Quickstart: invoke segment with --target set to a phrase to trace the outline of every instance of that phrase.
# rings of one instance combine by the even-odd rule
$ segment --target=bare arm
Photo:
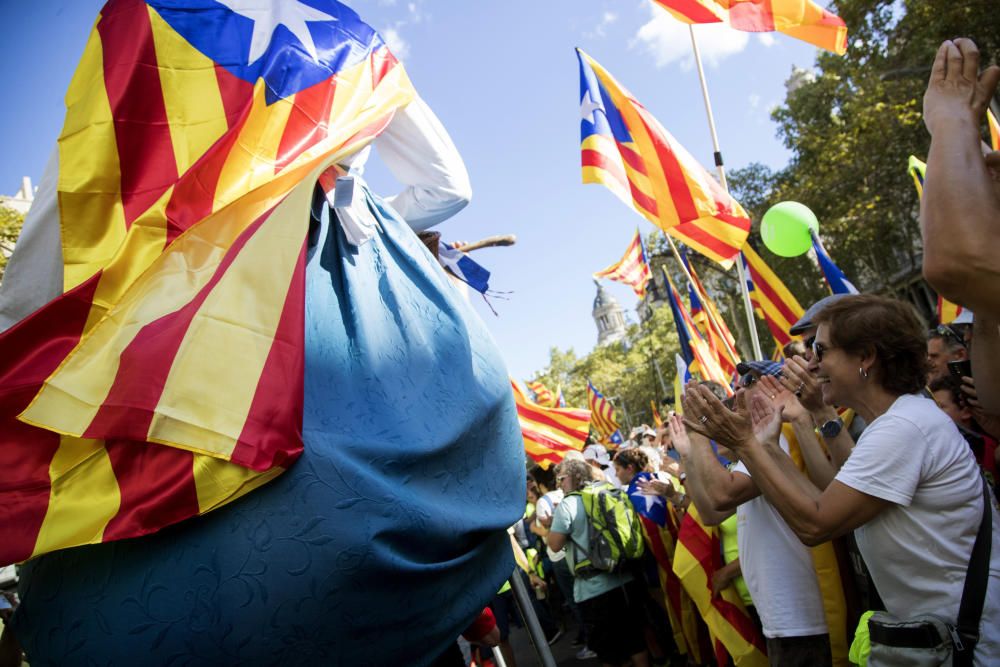
[[[809,414],[805,414],[793,420],[791,424],[804,459],[809,478],[814,485],[821,489],[825,489],[835,477],[837,470],[826,454],[816,435],[812,419]]]
[[[921,222],[924,248],[923,267],[924,277],[946,298],[971,308],[976,312],[1000,314],[1000,269],[996,262],[996,243],[983,241],[996,239],[1000,228],[1000,195],[982,154],[979,130],[987,104],[1000,79],[1000,68],[993,66],[979,74],[979,53],[974,43],[965,38],[944,42],[936,55],[924,101],[924,120],[932,139],[921,207]]]
[[[674,446],[681,455],[687,476],[685,487],[706,525],[717,525],[730,515],[738,505],[759,495],[759,491],[747,475],[726,470],[715,457],[708,439],[696,433],[688,434],[680,417],[675,414],[669,421]]]

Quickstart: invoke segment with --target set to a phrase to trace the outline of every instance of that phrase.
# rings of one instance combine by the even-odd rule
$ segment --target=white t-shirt
[[[983,512],[982,482],[973,453],[948,416],[933,401],[918,395],[903,395],[867,428],[835,479],[849,487],[895,503],[855,532],[856,541],[888,612],[903,619],[928,612],[956,621],[970,555]],[[990,575],[976,656],[976,665],[995,661],[1000,653],[1000,521],[994,505]]]
[[[535,514],[538,525],[542,525],[541,520],[547,519],[553,515],[556,506],[563,500],[564,494],[561,489],[558,489],[545,493],[536,504]],[[550,561],[555,562],[565,559],[565,550],[553,551],[546,545],[546,551]]]
[[[762,623],[764,635],[769,638],[792,637],[827,634],[828,628],[820,590],[811,553],[798,539],[768,500],[762,495],[740,505],[737,509],[737,536],[742,574]],[[743,463],[737,463],[732,472],[751,476]],[[788,441],[782,435],[780,442],[782,449],[788,453]]]

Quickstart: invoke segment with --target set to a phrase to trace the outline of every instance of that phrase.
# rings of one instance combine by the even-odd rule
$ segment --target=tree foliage
[[[3,277],[8,261],[21,230],[24,219],[24,215],[16,210],[4,205],[0,201],[0,281],[2,281]]]
[[[834,0],[833,9],[849,26],[849,48],[845,57],[818,51],[813,70],[795,72],[788,83],[785,101],[772,114],[778,135],[793,156],[785,167],[775,171],[755,162],[729,173],[730,190],[754,219],[751,240],[759,239],[759,219],[771,205],[786,200],[803,202],[817,214],[824,244],[842,270],[863,291],[901,294],[906,282],[919,277],[921,253],[917,194],[906,168],[909,154],[925,159],[930,141],[922,121],[922,98],[933,58],[943,40],[969,35],[980,48],[983,66],[1000,58],[1000,14],[995,0]],[[659,363],[665,384],[673,381],[677,339],[669,308],[660,307],[643,327],[631,326],[625,344],[602,347],[581,358],[572,351],[552,350],[550,365],[540,375],[542,379],[562,386],[571,405],[586,406],[586,381],[589,377],[605,395],[622,397],[634,424],[648,419],[650,398],[663,396],[652,359]],[[735,270],[728,272],[694,253],[690,258],[737,338],[744,358],[750,355],[749,336]],[[759,252],[805,308],[827,293],[821,274],[811,256],[781,259],[753,240]],[[660,267],[666,267],[681,292],[686,284],[664,236],[656,231],[646,239],[659,290],[663,289]],[[774,343],[764,324],[755,321],[765,355]]]

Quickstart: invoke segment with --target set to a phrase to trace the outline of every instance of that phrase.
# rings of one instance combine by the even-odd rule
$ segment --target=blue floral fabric
[[[12,624],[33,665],[351,665],[426,664],[445,649],[485,605],[514,568],[506,528],[520,518],[524,500],[523,445],[504,364],[484,326],[409,228],[370,194],[368,204],[383,228],[373,240],[357,248],[347,244],[339,226],[324,221],[312,238],[307,269],[304,455],[287,472],[257,491],[222,508],[142,538],[69,549],[36,558],[22,568],[21,603]]]

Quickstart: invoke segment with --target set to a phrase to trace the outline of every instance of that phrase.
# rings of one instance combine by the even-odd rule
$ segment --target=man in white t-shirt
[[[739,464],[730,471],[721,465],[706,438],[693,433],[689,436],[674,433],[673,446],[681,456],[687,477],[685,487],[706,525],[716,525],[736,511],[738,523],[738,543],[743,576],[762,624],[771,666],[814,667],[832,664],[829,633],[821,594],[810,552],[798,539],[771,504],[761,494],[745,466]],[[783,437],[780,444],[787,453],[788,444]]]

